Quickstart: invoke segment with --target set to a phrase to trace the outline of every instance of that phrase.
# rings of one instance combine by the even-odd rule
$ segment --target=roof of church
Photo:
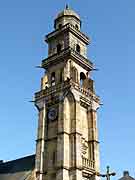
[[[32,155],[25,157],[11,161],[0,163],[0,180],[23,180],[27,178],[31,174],[35,167],[35,155]]]
[[[135,180],[134,178],[130,176],[128,171],[124,171],[123,173],[123,177],[122,177],[118,180]]]
[[[135,180],[133,177],[129,176],[125,176],[119,179],[120,180]]]
[[[56,19],[64,16],[73,16],[80,20],[80,18],[78,14],[70,8],[69,9],[68,5],[66,5],[66,8],[61,12],[57,15]]]

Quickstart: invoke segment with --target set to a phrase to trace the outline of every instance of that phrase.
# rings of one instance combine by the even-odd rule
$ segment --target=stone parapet
[[[73,88],[80,92],[80,100],[82,103],[86,103],[90,104],[91,100],[93,100],[98,103],[100,103],[100,101],[99,97],[95,95],[95,94],[92,90],[84,88],[82,88],[76,83],[75,83],[71,80],[66,80],[68,81],[64,81],[63,83],[60,83],[52,87],[49,87],[40,91],[36,93],[35,94],[35,101],[37,101],[43,98],[44,97],[45,97],[57,92],[57,93],[66,90],[64,89],[68,89]],[[83,95],[85,96],[82,96]]]
[[[87,159],[87,158],[82,157],[82,165],[84,169],[93,170],[94,170],[95,166],[95,161]]]

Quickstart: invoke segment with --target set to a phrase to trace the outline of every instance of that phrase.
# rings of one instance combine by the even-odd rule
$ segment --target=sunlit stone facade
[[[48,44],[48,57],[42,61],[41,67],[45,69],[45,73],[41,80],[41,90],[35,94],[35,104],[38,110],[38,129],[36,149],[36,180],[85,180],[90,178],[93,179],[98,179],[95,172],[99,172],[99,148],[97,122],[97,110],[99,107],[100,101],[98,96],[96,95],[94,87],[94,82],[91,77],[91,73],[93,69],[93,64],[87,57],[87,46],[91,40],[83,33],[81,31],[81,21],[79,15],[69,8],[67,7],[63,11],[58,14],[54,22],[54,31],[48,34],[45,40]]]

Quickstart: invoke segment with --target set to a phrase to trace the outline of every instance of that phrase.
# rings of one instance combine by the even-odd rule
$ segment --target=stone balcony
[[[57,84],[58,85],[53,86],[43,89],[40,91],[35,93],[35,100],[37,100],[49,95],[54,93],[57,92],[57,93],[64,90],[65,89],[70,87],[71,85],[69,81],[65,81],[65,82]]]
[[[71,80],[67,80],[67,81],[62,82],[64,83],[59,83],[56,85],[52,87],[50,87],[43,89],[40,91],[36,93],[35,94],[35,101],[47,96],[57,92],[58,94],[60,91],[64,91],[66,89],[70,89],[70,87],[73,87],[83,95],[83,97],[82,95],[80,99],[82,103],[84,101],[86,100],[83,98],[88,97],[89,97],[89,98],[94,100],[99,103],[100,103],[100,100],[98,96],[90,89],[86,89],[79,86],[79,84],[75,83]]]
[[[84,169],[89,170],[90,170],[90,171],[95,169],[95,162],[92,160],[90,160],[86,158],[82,157],[82,165]]]

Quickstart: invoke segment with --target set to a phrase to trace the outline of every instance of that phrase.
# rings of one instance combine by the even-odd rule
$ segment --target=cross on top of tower
[[[69,9],[69,5],[67,3],[66,5],[66,9]]]

